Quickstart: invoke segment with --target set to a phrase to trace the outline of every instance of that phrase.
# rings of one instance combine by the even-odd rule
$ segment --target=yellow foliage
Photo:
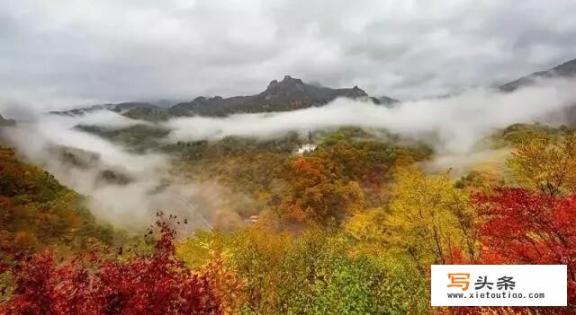
[[[199,231],[192,237],[184,240],[177,244],[176,249],[177,257],[183,261],[192,269],[196,269],[200,267],[203,267],[209,263],[213,257],[224,257],[228,255],[225,245],[225,237],[222,233],[207,231]]]
[[[220,311],[222,315],[233,314],[238,314],[242,307],[247,301],[247,296],[245,293],[245,283],[234,271],[223,258],[219,256],[214,256],[208,264],[203,267],[201,271],[209,279],[210,285],[214,293],[220,304]]]
[[[539,190],[545,193],[552,194],[557,194],[576,191],[576,172],[568,171],[576,169],[576,135],[572,134],[556,140],[548,136],[539,136],[526,139],[517,146],[507,164],[511,171],[514,179],[518,184],[531,189]]]
[[[357,213],[348,220],[344,226],[344,230],[355,240],[367,242],[382,242],[386,238],[385,236],[386,230],[383,224],[385,222],[386,214],[382,209],[376,208]]]
[[[387,214],[380,208],[376,208],[357,213],[348,219],[344,225],[344,232],[355,241],[355,245],[353,249],[353,254],[365,254],[380,258],[387,242],[387,230],[385,225]]]
[[[197,270],[202,274],[206,275],[214,292],[220,303],[221,310],[222,314],[237,314],[242,306],[246,303],[247,299],[244,282],[235,271],[234,267],[229,261],[232,254],[228,242],[231,238],[230,234],[208,231],[199,231],[192,237],[181,241],[176,247],[176,251],[177,257],[183,261],[193,270]]]
[[[433,263],[451,263],[454,251],[464,251],[470,256],[474,256],[475,250],[475,240],[473,228],[475,216],[465,191],[456,188],[447,174],[427,176],[415,168],[403,168],[397,170],[395,183],[392,193],[391,212],[387,222],[390,242],[410,255],[421,268]]]

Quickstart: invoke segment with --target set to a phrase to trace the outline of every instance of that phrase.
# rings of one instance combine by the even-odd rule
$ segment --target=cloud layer
[[[384,129],[405,137],[428,141],[436,148],[437,158],[429,167],[436,169],[458,168],[459,174],[478,161],[502,157],[505,152],[477,152],[484,149],[475,147],[478,141],[495,130],[520,122],[545,121],[553,117],[562,117],[563,110],[576,103],[575,79],[545,80],[536,85],[505,94],[486,89],[476,89],[454,96],[401,103],[392,108],[361,101],[338,99],[327,105],[288,112],[257,114],[240,114],[222,118],[193,117],[173,119],[160,124],[171,130],[166,142],[208,140],[216,140],[229,136],[272,138],[293,131],[305,134],[309,131],[351,126],[360,127],[376,132]],[[0,131],[18,151],[26,159],[50,171],[61,182],[88,197],[90,208],[98,217],[124,227],[145,226],[156,211],[163,210],[189,217],[192,228],[209,224],[210,218],[223,208],[223,197],[227,188],[211,182],[195,183],[172,173],[173,158],[159,153],[134,154],[117,144],[74,128],[78,124],[97,125],[109,128],[122,128],[138,123],[149,123],[132,120],[106,109],[74,117],[40,114],[33,120],[18,123],[16,127],[4,128]],[[72,150],[69,156],[67,150]]]
[[[486,1],[454,0],[323,1],[257,0],[125,0],[65,0],[53,1],[31,0],[4,0],[0,7],[0,104],[33,104],[37,107],[50,108],[108,101],[151,99],[189,99],[198,95],[238,95],[258,92],[272,79],[288,74],[334,87],[359,85],[375,96],[386,95],[403,99],[442,94],[471,86],[507,81],[530,72],[546,68],[576,57],[576,21],[571,13],[576,11],[576,2],[569,0],[490,0]]]
[[[257,114],[240,114],[222,118],[193,117],[173,119],[165,125],[172,130],[170,135],[171,141],[187,141],[207,139],[218,139],[228,136],[271,137],[291,131],[305,132],[315,130],[345,126],[353,126],[366,128],[385,129],[404,136],[428,139],[432,136],[437,150],[442,152],[459,153],[470,151],[479,139],[498,128],[503,128],[518,122],[544,121],[554,113],[556,117],[567,107],[574,104],[576,100],[575,79],[545,80],[534,86],[520,89],[512,93],[501,93],[488,89],[473,89],[452,97],[424,99],[419,101],[405,102],[391,108],[366,102],[347,99],[338,99],[328,105],[289,112]],[[564,121],[555,120],[560,124]]]
[[[161,210],[169,210],[171,214],[182,215],[192,223],[187,228],[205,227],[207,212],[213,209],[213,204],[205,204],[203,209],[197,207],[206,196],[217,192],[215,188],[206,189],[189,182],[176,182],[170,174],[171,158],[161,154],[152,154],[140,155],[129,152],[124,148],[94,135],[82,132],[74,128],[77,124],[96,124],[112,128],[122,128],[135,123],[111,111],[99,111],[84,116],[72,117],[39,114],[34,121],[20,122],[16,126],[0,130],[1,136],[17,149],[18,153],[28,160],[53,174],[60,182],[87,197],[87,205],[97,218],[125,228],[141,228],[151,224],[155,213]]]

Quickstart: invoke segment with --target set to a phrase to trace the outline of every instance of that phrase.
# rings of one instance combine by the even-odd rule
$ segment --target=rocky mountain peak
[[[270,82],[266,90],[261,94],[269,97],[272,96],[287,96],[293,94],[300,94],[306,90],[308,86],[300,79],[293,78],[287,74],[281,81],[274,80]]]

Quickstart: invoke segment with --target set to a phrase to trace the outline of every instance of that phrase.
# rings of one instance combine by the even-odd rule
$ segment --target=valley
[[[370,97],[361,88],[334,89],[308,84],[288,76],[271,82],[263,93],[251,96],[199,98],[167,107],[135,102],[100,105],[38,114],[33,120],[1,120],[0,179],[0,273],[0,313],[15,314],[432,314],[429,298],[429,265],[434,264],[549,264],[562,262],[574,269],[576,234],[572,226],[576,219],[576,132],[570,115],[574,110],[574,86],[572,61],[548,72],[521,79],[497,89],[480,89],[434,99],[407,101]],[[458,314],[478,314],[500,310],[456,308]],[[575,303],[574,279],[569,278],[569,304]],[[554,307],[541,311],[561,314]]]

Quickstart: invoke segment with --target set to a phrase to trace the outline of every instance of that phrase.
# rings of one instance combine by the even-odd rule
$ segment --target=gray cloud
[[[154,214],[160,210],[169,210],[171,214],[182,215],[191,221],[189,228],[205,227],[211,213],[217,210],[220,206],[213,196],[223,193],[220,186],[214,183],[203,183],[199,185],[189,181],[183,181],[173,176],[170,170],[172,159],[168,156],[159,153],[135,154],[118,145],[74,128],[77,124],[95,124],[109,128],[120,128],[143,122],[131,120],[110,111],[103,110],[82,116],[72,117],[45,114],[39,115],[33,120],[0,130],[0,137],[16,148],[21,157],[47,170],[57,178],[60,182],[86,197],[86,205],[96,217],[123,228],[142,228],[153,222]]]
[[[272,79],[288,74],[332,86],[361,86],[371,94],[410,99],[447,93],[456,89],[507,81],[528,73],[553,66],[576,56],[576,21],[572,16],[576,9],[576,2],[569,0],[490,0],[486,1],[458,0],[321,1],[257,0],[232,1],[202,0],[91,1],[87,0],[5,0],[0,3],[0,106],[15,102],[32,103],[39,108],[52,108],[83,103],[161,98],[188,99],[198,95],[232,95],[258,92]]]

